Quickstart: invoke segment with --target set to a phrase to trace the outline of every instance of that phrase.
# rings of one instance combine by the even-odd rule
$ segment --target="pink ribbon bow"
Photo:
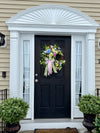
[[[49,60],[47,61],[48,65],[48,75],[52,74],[52,66],[53,60]]]

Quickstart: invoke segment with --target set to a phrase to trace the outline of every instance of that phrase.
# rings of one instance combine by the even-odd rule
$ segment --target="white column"
[[[86,56],[87,54],[86,59],[86,76],[85,74],[86,78],[86,82],[87,92],[89,94],[95,95],[95,34],[87,34],[87,39],[86,43],[87,41],[86,46]]]
[[[19,44],[18,46],[19,38],[19,33],[14,31],[11,31],[10,34],[10,97],[18,97],[19,93],[18,95],[19,85]]]

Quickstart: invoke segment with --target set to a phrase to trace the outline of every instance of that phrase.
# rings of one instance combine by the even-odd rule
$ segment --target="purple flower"
[[[54,53],[54,56],[56,56],[56,53]]]
[[[44,51],[44,53],[47,53],[47,51]]]
[[[53,47],[53,45],[49,45],[51,46],[52,49]]]
[[[44,63],[47,64],[47,61]]]

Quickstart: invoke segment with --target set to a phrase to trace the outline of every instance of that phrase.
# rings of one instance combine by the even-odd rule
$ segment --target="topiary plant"
[[[27,113],[29,106],[29,105],[20,98],[10,98],[6,100],[1,103],[0,108],[0,117],[5,123],[14,124],[12,123],[17,123],[21,120],[24,119],[27,114]]]
[[[100,112],[100,97],[95,96],[91,95],[83,95],[81,99],[79,104],[78,104],[80,111],[86,114],[99,114]]]

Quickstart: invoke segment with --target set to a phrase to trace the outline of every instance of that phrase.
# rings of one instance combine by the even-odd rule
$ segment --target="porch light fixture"
[[[100,59],[98,59],[98,64],[100,64]]]
[[[6,47],[6,38],[4,34],[0,33],[0,47]]]
[[[98,49],[100,49],[100,39],[98,39]]]

